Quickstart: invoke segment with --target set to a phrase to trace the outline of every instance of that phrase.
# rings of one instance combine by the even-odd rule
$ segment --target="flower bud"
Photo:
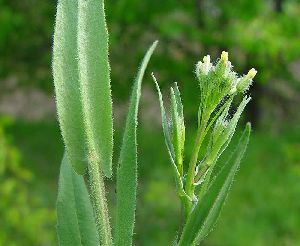
[[[222,51],[221,56],[221,61],[224,61],[222,62],[227,63],[228,59],[228,52]]]
[[[246,76],[247,78],[252,79],[254,78],[257,73],[257,71],[253,68],[250,70],[249,70],[248,74]]]
[[[257,72],[253,67],[247,74],[248,75],[243,76],[238,82],[237,87],[237,91],[240,92],[244,92],[249,89],[249,88],[253,81],[252,79],[254,78]]]
[[[212,63],[210,61],[210,56],[209,55],[205,56],[204,55],[203,62],[201,62],[201,61],[197,63],[196,69],[196,73],[199,75],[201,74],[206,75],[208,74],[212,67]]]

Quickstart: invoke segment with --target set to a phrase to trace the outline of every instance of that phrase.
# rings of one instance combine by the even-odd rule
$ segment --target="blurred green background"
[[[119,153],[119,142],[123,127],[131,85],[140,60],[149,44],[159,38],[160,43],[145,77],[142,95],[139,130],[139,180],[137,218],[135,238],[135,245],[172,245],[179,222],[180,205],[175,192],[170,165],[162,136],[157,98],[149,73],[155,71],[166,97],[170,84],[175,81],[179,83],[185,107],[186,123],[188,127],[186,158],[190,154],[197,117],[198,89],[194,74],[194,64],[208,53],[216,60],[222,50],[228,51],[230,59],[238,72],[244,74],[253,66],[259,71],[250,92],[253,98],[240,125],[250,120],[254,127],[249,147],[217,227],[202,245],[207,246],[289,246],[300,245],[300,88],[300,1],[296,0],[153,0],[149,1],[131,0],[106,0],[106,11],[110,37],[110,53],[115,126],[115,164]],[[51,71],[51,53],[56,1],[50,0],[0,0],[0,245],[15,246],[56,245],[55,224],[55,203],[60,162],[63,152],[63,146],[56,118]],[[108,181],[108,194],[112,214],[115,196],[113,181]]]

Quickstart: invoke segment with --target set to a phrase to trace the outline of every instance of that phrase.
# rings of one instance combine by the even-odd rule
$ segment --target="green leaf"
[[[153,73],[152,72],[152,76],[156,86],[159,98],[160,106],[161,111],[162,125],[165,141],[170,157],[172,164],[174,164],[176,168],[175,159],[175,153],[174,148],[172,142],[170,127],[168,123],[168,121],[166,113],[164,106],[162,95],[158,84],[156,79]]]
[[[152,72],[152,76],[156,86],[159,98],[160,106],[161,111],[162,125],[165,141],[167,147],[171,162],[171,164],[174,174],[176,186],[178,193],[181,196],[186,196],[188,197],[189,201],[190,199],[187,195],[184,190],[183,184],[180,173],[176,165],[175,153],[174,148],[172,142],[170,128],[168,124],[168,122],[166,112],[164,106],[162,95],[158,84],[156,79],[153,73]]]
[[[248,123],[239,141],[239,143],[234,152],[229,160],[224,166],[214,180],[201,200],[197,203],[188,220],[184,228],[179,244],[180,246],[198,245],[212,229],[220,213],[222,207],[229,191],[235,175],[239,167],[242,158],[245,152],[249,139],[251,127],[249,123]]]
[[[138,108],[141,91],[141,85],[144,74],[152,54],[156,47],[158,42],[156,40],[148,50],[142,62],[135,81],[132,92],[123,138],[119,161],[119,165],[117,171],[117,207],[116,216],[115,239],[115,245],[125,246],[132,245],[132,239],[135,217],[136,198],[137,178],[137,142],[136,135]]]
[[[250,97],[245,96],[237,109],[237,110],[232,118],[229,122],[226,122],[226,117],[228,116],[228,112],[229,108],[225,109],[224,114],[222,113],[216,123],[216,126],[213,132],[212,137],[212,145],[211,147],[212,151],[210,154],[212,161],[213,162],[209,164],[212,166],[216,163],[217,160],[225,150],[228,146],[235,132],[236,127],[239,119],[240,119],[242,113],[248,103],[251,99]]]
[[[91,203],[89,199],[89,196],[83,177],[76,174],[69,164],[65,154],[62,161],[59,182],[59,186],[57,202],[57,230],[59,242],[59,245],[64,246],[94,246],[99,245],[98,236],[93,216],[93,212]]]
[[[84,120],[87,138],[88,148],[88,153],[98,164],[106,177],[111,177],[112,173],[113,132],[112,109],[112,104],[110,84],[110,76],[108,56],[108,34],[105,20],[104,5],[104,0],[79,0],[78,13],[78,46],[79,68],[79,77]]]
[[[246,97],[248,96],[244,97],[233,117],[228,124],[228,126],[225,130],[223,134],[222,138],[227,140],[222,144],[222,147],[218,154],[218,156],[220,156],[228,146],[235,132],[236,127],[239,120],[246,106],[249,102],[251,99],[251,97]]]
[[[183,159],[184,152],[183,154],[184,149],[185,137],[185,125],[184,121],[183,106],[181,98],[179,89],[177,83],[175,83],[174,90],[175,97],[176,101],[179,118],[180,138],[180,146],[179,146],[181,150],[182,157]]]
[[[171,99],[172,127],[172,137],[174,148],[176,160],[176,165],[181,175],[183,175],[183,156],[185,137],[185,129],[183,111],[183,106],[181,100],[180,93],[177,85],[176,82],[174,88],[175,89],[171,88]]]
[[[80,95],[78,75],[77,52],[77,26],[78,18],[77,14],[78,4],[78,0],[58,0],[55,29],[53,53],[53,71],[58,117],[63,138],[68,158],[74,169],[79,174],[84,174],[87,164],[85,144],[85,138],[83,116]]]

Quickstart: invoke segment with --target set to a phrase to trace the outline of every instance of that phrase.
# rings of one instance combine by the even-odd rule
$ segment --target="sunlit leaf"
[[[77,42],[78,2],[77,0],[58,0],[55,29],[53,53],[53,73],[57,107],[58,117],[63,138],[68,158],[75,170],[79,174],[84,174],[87,164],[84,127],[80,92],[79,87],[77,56]]]
[[[84,119],[88,148],[88,153],[100,166],[105,176],[110,177],[112,173],[113,131],[112,112],[112,104],[110,84],[110,76],[108,56],[108,34],[105,21],[104,4],[104,0],[79,0],[78,13],[78,49],[79,79]]]

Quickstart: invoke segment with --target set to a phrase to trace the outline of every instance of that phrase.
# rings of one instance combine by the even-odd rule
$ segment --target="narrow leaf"
[[[181,132],[181,123],[179,117],[178,107],[173,88],[171,88],[171,104],[172,124],[172,140],[174,148],[175,154],[175,159],[176,165],[178,169],[181,174],[183,173],[182,166],[182,151],[181,147],[182,143]]]
[[[159,98],[160,107],[161,111],[162,125],[165,141],[167,147],[171,162],[172,166],[171,164],[174,174],[177,191],[180,196],[185,196],[190,200],[192,199],[185,193],[181,176],[176,164],[175,153],[174,148],[172,142],[170,129],[167,121],[167,117],[164,106],[162,95],[157,81],[153,73],[152,72],[152,76],[156,86]]]
[[[226,141],[225,143],[222,143],[222,147],[218,154],[218,158],[221,155],[228,146],[233,136],[238,122],[240,118],[242,113],[247,105],[251,99],[250,97],[244,97],[238,108],[230,122],[222,137],[222,138],[227,140]]]
[[[171,161],[176,167],[175,162],[175,153],[174,148],[172,142],[170,128],[168,124],[168,121],[163,101],[162,94],[160,90],[159,86],[155,77],[153,73],[152,76],[156,86],[159,98],[161,112],[162,122],[162,126],[165,140],[166,146],[167,146]]]
[[[177,83],[175,83],[174,90],[175,95],[177,104],[178,105],[178,109],[179,117],[183,119],[184,118],[183,111],[183,106],[181,98],[179,89]]]
[[[132,238],[134,226],[135,216],[136,198],[137,176],[137,135],[136,131],[137,125],[137,119],[139,102],[141,91],[141,84],[146,68],[153,53],[157,45],[157,41],[156,40],[148,50],[142,62],[135,81],[132,92],[123,138],[119,161],[119,165],[117,171],[117,207],[116,216],[115,239],[115,245],[123,246],[132,245]]]
[[[79,0],[78,17],[78,44],[79,66],[79,77],[83,110],[85,127],[87,136],[88,147],[89,155],[101,166],[100,170],[102,170],[105,176],[110,177],[112,173],[113,130],[112,115],[112,104],[110,84],[110,76],[108,56],[108,34],[105,20],[104,5],[104,0]]]
[[[58,117],[62,134],[66,149],[68,158],[75,170],[79,174],[84,174],[87,164],[85,145],[85,139],[83,117],[79,87],[77,57],[77,26],[78,0],[59,0],[57,7],[53,53],[53,71]]]
[[[185,133],[185,129],[183,111],[183,107],[180,96],[179,90],[177,85],[176,82],[174,88],[175,89],[171,88],[171,97],[172,127],[172,132],[173,142],[176,158],[176,164],[181,175],[183,175],[183,153],[184,149]]]
[[[93,216],[93,211],[86,186],[83,177],[76,174],[69,163],[65,155],[62,161],[59,182],[59,186],[57,202],[57,231],[60,246],[95,246],[99,245],[96,227]]]
[[[220,213],[222,207],[229,191],[235,175],[239,167],[242,158],[246,149],[249,139],[250,132],[251,128],[250,124],[248,123],[239,141],[239,143],[233,154],[229,160],[224,166],[214,180],[201,200],[197,203],[188,220],[184,228],[183,233],[180,240],[179,245],[183,246],[194,245],[198,245],[212,229]]]

